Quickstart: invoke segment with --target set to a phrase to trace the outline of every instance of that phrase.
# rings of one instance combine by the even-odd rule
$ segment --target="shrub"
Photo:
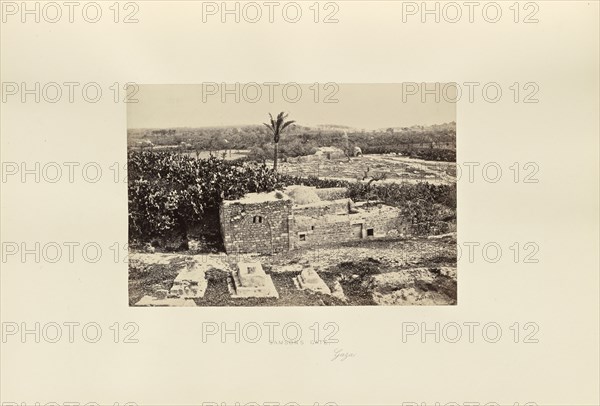
[[[272,191],[279,186],[276,174],[263,164],[244,162],[226,161],[213,157],[202,160],[171,152],[129,152],[128,165],[129,234],[131,241],[144,241],[154,237],[164,237],[177,232],[185,238],[189,227],[200,222],[205,214],[215,215],[215,210],[223,199],[238,199],[247,193]]]

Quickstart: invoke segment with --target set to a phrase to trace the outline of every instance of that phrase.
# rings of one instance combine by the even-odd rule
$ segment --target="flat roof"
[[[292,199],[286,194],[280,191],[272,191],[274,192],[262,193],[249,193],[239,199],[235,200],[224,200],[223,203],[225,205],[238,204],[252,204],[268,202],[279,201],[288,201]]]
[[[304,208],[321,207],[346,204],[352,199],[348,198],[341,198],[343,199],[329,200],[323,200],[316,202],[304,204],[297,204],[296,203],[295,208],[300,209]]]

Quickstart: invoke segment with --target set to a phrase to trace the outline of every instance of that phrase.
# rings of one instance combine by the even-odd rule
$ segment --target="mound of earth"
[[[456,303],[456,268],[442,267],[440,268],[415,268],[375,275],[368,281],[369,288],[372,289],[374,302],[380,305],[443,305]]]

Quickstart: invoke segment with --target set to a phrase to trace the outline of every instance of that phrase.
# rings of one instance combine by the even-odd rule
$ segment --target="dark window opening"
[[[374,236],[374,229],[372,228],[368,229],[367,230],[367,236]]]
[[[314,230],[315,228],[314,224],[312,227],[311,225],[311,230]]]
[[[254,216],[253,219],[253,223],[262,223],[262,217],[260,216]]]
[[[299,240],[302,241],[306,241],[306,234],[299,234]]]

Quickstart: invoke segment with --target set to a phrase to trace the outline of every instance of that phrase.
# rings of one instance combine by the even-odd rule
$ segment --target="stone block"
[[[305,268],[298,276],[293,279],[298,289],[304,290],[308,290],[325,294],[331,295],[331,290],[320,277],[312,268]]]
[[[260,263],[256,261],[254,262],[238,262],[238,269],[232,272],[228,284],[231,295],[233,298],[256,297],[273,297],[278,298],[279,296],[270,276],[265,273]]]
[[[205,273],[207,266],[197,262],[189,264],[182,269],[176,277],[169,292],[169,297],[188,298],[199,298],[203,297],[207,288],[207,282],[205,277]]]
[[[160,299],[152,296],[146,295],[139,300],[134,306],[141,306],[164,307],[196,307],[196,303],[192,299],[178,298],[168,298]]]

